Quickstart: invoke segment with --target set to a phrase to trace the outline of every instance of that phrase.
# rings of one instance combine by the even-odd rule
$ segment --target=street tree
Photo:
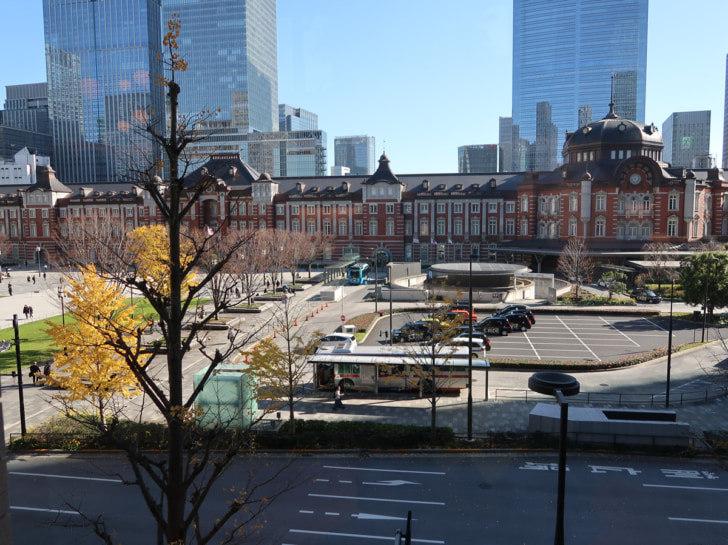
[[[671,244],[664,242],[650,242],[643,246],[642,250],[645,254],[646,261],[650,262],[650,278],[658,284],[658,291],[662,292],[662,283],[668,281],[675,280],[678,275],[678,271],[673,267],[668,266],[670,261],[674,260],[675,248]]]
[[[53,399],[60,404],[66,415],[74,420],[107,429],[107,418],[119,418],[123,406],[117,401],[139,394],[134,375],[126,365],[124,359],[108,343],[108,336],[121,335],[125,344],[135,346],[145,320],[141,317],[135,318],[133,309],[127,305],[119,285],[110,285],[97,274],[94,266],[90,265],[81,269],[80,279],[69,278],[65,296],[68,302],[66,309],[75,320],[66,325],[47,322],[49,326],[48,332],[57,350],[54,354],[54,368],[47,378],[47,385],[62,389],[53,395]],[[137,353],[140,367],[145,365],[144,358]],[[94,408],[92,412],[87,411],[88,405]]]
[[[707,304],[707,311],[712,319],[714,308],[728,306],[728,278],[726,274],[728,267],[728,253],[705,252],[690,256],[682,260],[679,272],[684,295],[684,302],[694,306]]]
[[[448,341],[457,335],[457,327],[463,323],[461,318],[450,319],[446,318],[446,312],[452,302],[447,300],[437,308],[434,304],[434,293],[428,293],[430,306],[429,327],[428,339],[419,345],[408,350],[408,354],[413,363],[411,367],[412,371],[417,377],[420,395],[426,397],[430,404],[431,414],[431,435],[433,442],[436,441],[437,431],[437,412],[438,402],[444,387],[452,379],[453,371],[452,367],[447,359],[447,355],[450,350],[447,345]]]
[[[308,359],[316,350],[321,333],[317,331],[312,333],[309,340],[305,340],[298,332],[299,328],[295,325],[305,311],[305,306],[295,302],[295,298],[284,295],[284,299],[274,314],[271,324],[275,329],[276,333],[275,339],[269,336],[258,344],[250,359],[250,366],[259,381],[261,399],[266,399],[270,404],[270,410],[278,410],[284,406],[288,411],[290,435],[296,435],[295,419],[295,405],[303,398],[306,374],[310,372],[310,367],[307,363]]]
[[[233,358],[252,337],[241,333],[232,336],[227,343],[213,343],[207,336],[207,325],[222,305],[213,301],[212,310],[202,319],[195,319],[193,309],[199,297],[207,294],[216,275],[222,272],[247,241],[241,237],[218,252],[213,266],[203,267],[222,227],[198,234],[193,227],[201,215],[201,197],[220,185],[218,180],[203,168],[196,171],[196,183],[187,184],[193,158],[187,151],[188,146],[205,138],[197,128],[213,118],[216,112],[205,111],[195,115],[178,115],[180,88],[175,77],[187,67],[178,50],[181,24],[175,16],[169,23],[163,40],[165,73],[157,76],[157,83],[165,86],[169,115],[167,120],[160,112],[149,112],[139,130],[164,154],[164,158],[139,156],[129,170],[133,183],[156,208],[151,214],[167,237],[151,249],[132,238],[116,237],[105,251],[115,258],[98,261],[96,275],[108,285],[131,287],[154,309],[164,351],[142,353],[140,334],[132,334],[127,323],[108,317],[97,331],[104,341],[122,360],[164,424],[164,442],[156,449],[148,449],[115,424],[99,428],[105,438],[126,454],[133,477],[123,482],[137,487],[158,528],[157,543],[177,545],[242,542],[257,530],[271,501],[289,488],[289,479],[283,474],[285,467],[244,488],[225,486],[228,499],[224,505],[208,505],[207,499],[233,461],[254,445],[250,429],[229,421],[209,428],[198,425],[196,399],[219,365]],[[188,392],[184,387],[184,376],[190,363],[186,361],[195,345],[207,363],[198,385]],[[65,258],[80,266],[88,262],[88,253],[70,251]],[[113,541],[103,525],[93,524],[93,530],[109,544]],[[161,267],[161,275],[147,267],[148,252],[155,267]],[[103,247],[103,237],[92,243]]]
[[[594,260],[589,254],[587,246],[583,240],[574,238],[570,238],[564,247],[561,254],[558,259],[557,268],[575,287],[575,297],[579,299],[579,291],[584,282],[589,281],[592,277],[594,266]]]
[[[332,243],[334,239],[333,235],[328,235],[321,231],[318,231],[312,235],[308,235],[308,240],[302,256],[301,255],[302,263],[306,264],[308,271],[308,277],[311,278],[312,270],[312,264],[318,260],[322,260],[327,247]]]
[[[609,270],[602,274],[600,279],[601,283],[608,291],[608,299],[611,301],[613,294],[618,293],[626,293],[627,289],[626,282],[627,276],[624,272],[617,270]]]
[[[247,241],[232,258],[230,264],[230,274],[232,274],[236,283],[240,285],[241,293],[241,298],[246,301],[249,306],[253,303],[254,296],[263,290],[265,283],[264,275],[265,267],[265,257],[262,251],[261,237],[259,237],[255,231],[246,230],[242,230],[240,236],[245,237]]]

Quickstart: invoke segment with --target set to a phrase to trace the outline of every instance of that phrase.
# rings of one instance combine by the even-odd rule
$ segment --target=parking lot
[[[669,317],[616,316],[606,315],[539,314],[535,312],[536,322],[531,329],[524,332],[513,332],[507,336],[489,335],[492,348],[488,353],[488,357],[544,360],[577,360],[608,361],[666,346],[668,342]],[[701,335],[700,324],[693,322],[673,320],[673,345],[682,344],[699,340]],[[389,328],[389,318],[380,320],[363,344],[368,345],[385,344]],[[397,328],[407,322],[422,319],[426,314],[409,313],[405,315],[395,315],[392,327]]]

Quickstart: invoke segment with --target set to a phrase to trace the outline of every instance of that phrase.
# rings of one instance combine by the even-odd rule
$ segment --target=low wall
[[[606,409],[575,407],[569,406],[568,433],[569,440],[582,443],[637,445],[690,446],[690,427],[688,423],[678,422],[675,411],[662,411],[623,409]],[[529,415],[529,432],[539,432],[553,434],[560,434],[560,407],[556,404],[538,403]]]

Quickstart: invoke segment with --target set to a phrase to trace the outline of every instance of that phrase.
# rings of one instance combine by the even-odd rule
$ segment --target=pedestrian
[[[385,340],[389,339],[388,338],[388,331],[385,330],[384,332]]]
[[[47,279],[47,275],[45,271],[43,273],[43,279],[45,280]]]
[[[38,378],[38,374],[40,373],[40,369],[38,365],[37,366],[37,361],[34,361],[32,365],[30,366],[29,375],[33,380],[33,384],[36,384],[36,382]]]
[[[36,279],[34,274],[32,277],[32,281],[34,285],[36,283]]]
[[[46,377],[49,377],[51,373],[51,365],[50,361],[47,361],[44,366],[43,373]]]
[[[337,387],[334,395],[335,399],[333,410],[345,410],[345,406],[343,404],[341,400],[341,385],[337,386]]]
[[[28,305],[24,305],[23,312],[25,319],[28,319],[29,309],[28,310]]]
[[[29,283],[31,282],[31,278],[29,274],[27,277],[27,282]]]
[[[28,308],[29,318],[33,319],[33,310],[32,306],[28,306]]]
[[[228,340],[232,343],[234,340],[236,335],[234,329],[230,328],[227,335]]]
[[[266,294],[267,292],[267,291],[270,287],[270,281],[268,280],[266,280]]]
[[[238,287],[236,287],[235,290],[236,298],[240,298],[240,291]]]
[[[12,284],[10,283],[8,283],[8,290],[9,296],[12,296]]]

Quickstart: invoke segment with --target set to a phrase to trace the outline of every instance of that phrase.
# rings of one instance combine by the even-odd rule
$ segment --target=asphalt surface
[[[728,430],[727,397],[716,395],[726,389],[726,359],[728,352],[719,338],[720,329],[708,328],[707,335],[716,342],[672,356],[671,367],[670,410],[676,411],[679,421],[688,422],[696,434],[708,430]],[[473,430],[475,435],[491,432],[525,432],[528,428],[528,414],[535,404],[554,400],[528,391],[527,382],[532,371],[493,371],[475,376],[473,392]],[[310,392],[297,406],[297,418],[367,420],[382,422],[430,425],[430,403],[410,395],[373,396],[363,395],[348,396],[344,401],[347,410],[334,412],[331,395]],[[666,362],[662,359],[626,369],[575,374],[582,385],[583,394],[609,394],[600,398],[599,407],[612,407],[627,403],[630,407],[660,409],[665,408]],[[321,285],[309,286],[289,301],[289,307],[296,309],[300,316],[296,333],[306,336],[337,331],[343,320],[375,310],[375,304],[370,298],[374,286],[344,286],[345,298],[340,302],[326,304],[320,297]],[[60,314],[61,306],[57,295],[60,273],[48,272],[45,281],[35,270],[11,271],[13,297],[3,297],[0,327],[11,327],[13,312],[24,322],[22,310],[26,304],[34,307],[34,320],[42,320]],[[575,325],[558,324],[560,334],[597,319],[602,330],[615,329],[606,345],[628,345],[626,337],[634,338],[639,343],[650,341],[660,345],[659,336],[667,337],[663,318],[645,320],[639,332],[614,327],[614,319],[591,316],[569,316]],[[438,425],[451,427],[458,435],[466,432],[466,397],[464,393],[459,396],[442,396],[438,402]],[[29,427],[56,413],[49,403],[50,390],[24,383],[26,423]],[[2,398],[6,439],[20,431],[18,386],[11,376],[2,376]],[[505,346],[504,340],[529,339],[532,344],[539,336],[555,339],[556,332],[545,332],[554,316],[538,313],[548,307],[542,301],[522,301],[535,309],[537,321],[531,332],[493,338],[495,347]],[[272,336],[276,326],[269,318],[277,303],[271,303],[269,309],[258,315],[246,315],[238,326],[243,332]],[[207,362],[193,353],[185,362],[185,375],[189,377]],[[677,335],[700,338],[701,329],[694,323],[682,325]],[[389,330],[389,316],[385,315],[372,328],[369,336],[378,339],[379,331]],[[569,339],[559,338],[556,351],[564,354],[566,349],[575,346],[579,337],[572,335]],[[225,331],[211,334],[207,344],[225,343]],[[669,312],[669,302],[645,307]],[[674,312],[690,312],[694,308],[675,303]],[[412,303],[393,303],[393,309],[418,307]],[[387,312],[389,302],[377,302],[377,310]],[[7,295],[7,277],[0,285],[0,295]],[[145,418],[155,419],[155,415],[145,407]],[[26,281],[28,275],[36,275],[36,283]],[[31,362],[23,361],[27,382],[27,368]],[[483,307],[483,315],[490,309]]]

